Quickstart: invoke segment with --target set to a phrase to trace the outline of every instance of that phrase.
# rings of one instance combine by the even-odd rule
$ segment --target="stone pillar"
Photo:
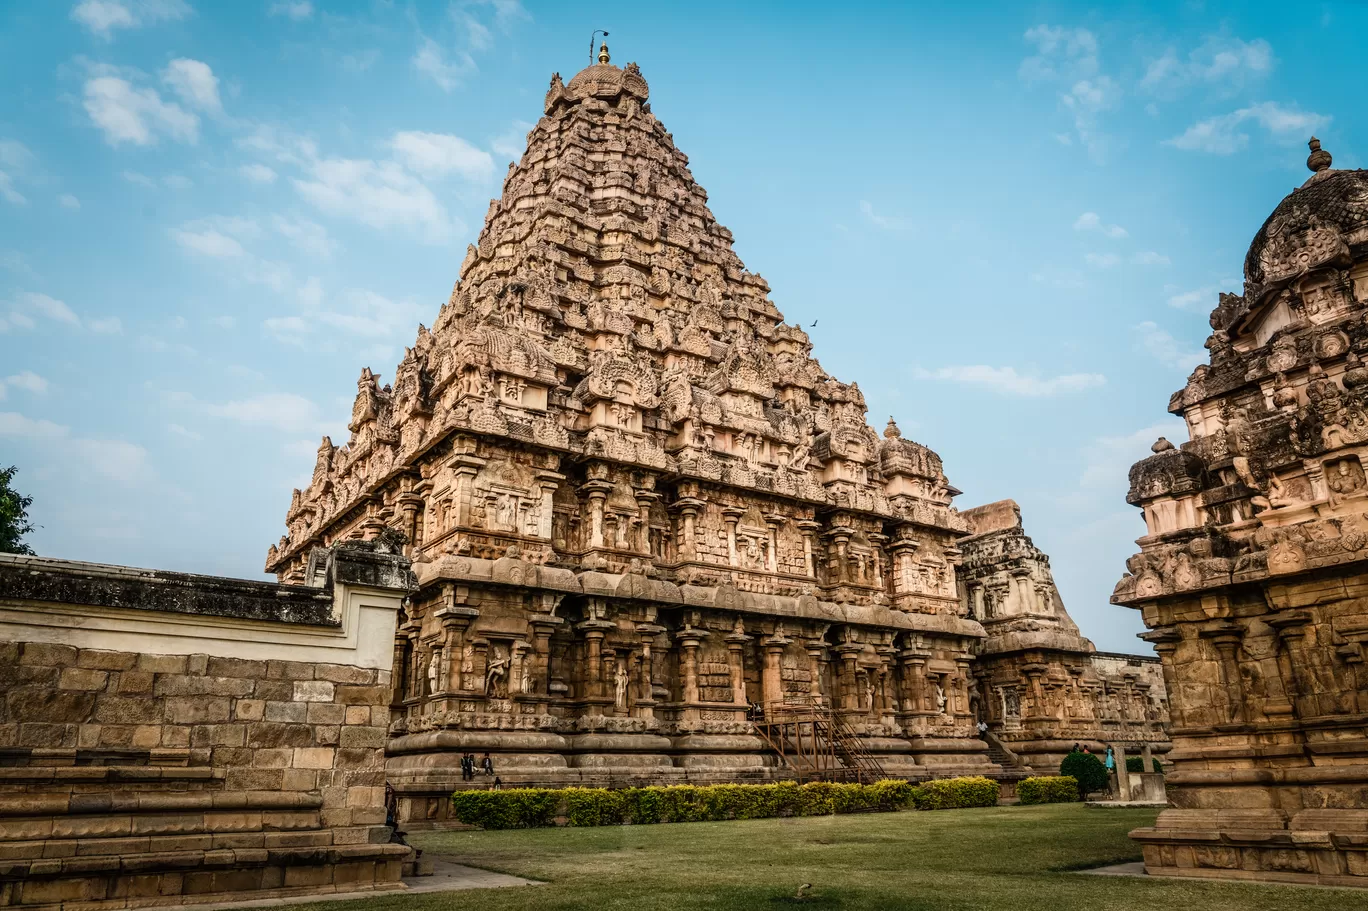
[[[907,581],[912,577],[912,562],[915,552],[920,546],[919,542],[910,537],[911,531],[900,527],[898,531],[898,536],[889,547],[893,564],[893,578],[891,588],[894,595],[911,594]]]
[[[1030,570],[1024,567],[1018,567],[1012,571],[1013,581],[1017,590],[1020,607],[1019,613],[1038,611],[1038,606],[1036,602],[1034,588],[1031,583]]]
[[[728,565],[734,567],[738,566],[738,555],[736,539],[737,526],[740,518],[744,513],[743,509],[736,507],[725,507],[721,510],[726,527],[726,531],[728,554]]]
[[[1126,752],[1124,744],[1113,744],[1113,756],[1115,764],[1115,771],[1117,783],[1118,800],[1125,802],[1131,799],[1131,789],[1129,772],[1126,766]]]
[[[926,711],[925,672],[926,653],[912,649],[905,649],[898,654],[901,671],[902,712],[910,714],[922,714]]]
[[[394,645],[393,670],[391,684],[391,706],[399,706],[406,697],[409,684],[408,671],[409,655],[408,657],[409,641],[408,636],[399,631],[394,637]]]
[[[461,606],[440,608],[434,615],[441,622],[445,636],[444,652],[446,659],[445,681],[447,693],[472,688],[469,681],[462,680],[461,663],[465,642],[465,634],[470,625],[480,614],[478,609]]]
[[[778,530],[788,518],[781,514],[767,514],[765,518],[768,531],[768,548],[766,564],[767,571],[774,573],[778,571],[777,553],[778,549]]]
[[[612,489],[612,484],[602,480],[591,480],[580,486],[579,491],[589,500],[590,508],[590,528],[588,544],[589,549],[599,549],[605,547],[604,524],[604,508],[607,496]]]
[[[638,534],[634,549],[646,556],[650,556],[651,552],[650,541],[650,512],[652,504],[659,498],[659,494],[648,490],[636,490],[635,497],[638,505],[637,530]]]
[[[680,649],[680,657],[682,700],[684,704],[683,721],[686,726],[696,726],[700,720],[697,705],[699,701],[697,655],[699,644],[707,634],[701,631],[687,628],[675,633],[675,640]]]
[[[469,440],[468,445],[460,447],[459,442],[452,444],[463,450],[454,455],[448,463],[454,473],[452,503],[456,518],[450,525],[460,527],[470,527],[474,488],[474,479],[487,460],[473,455],[474,440]]]
[[[540,492],[537,533],[538,537],[549,540],[553,537],[554,495],[561,481],[565,480],[565,475],[549,471],[540,471],[536,473],[537,488]]]
[[[1233,623],[1223,623],[1216,627],[1202,631],[1201,635],[1211,640],[1219,655],[1220,667],[1227,700],[1226,715],[1228,722],[1233,723],[1243,721],[1245,716],[1241,676],[1236,655],[1243,637],[1243,628]]]
[[[674,502],[672,508],[680,515],[681,527],[677,544],[680,560],[684,562],[697,561],[696,518],[706,503],[701,499],[686,497],[682,497]]]
[[[781,631],[776,631],[775,635],[766,638],[762,643],[764,650],[764,665],[762,671],[762,697],[768,717],[771,706],[781,706],[783,702],[782,669],[782,656],[785,648],[792,640],[784,636]]]
[[[809,698],[814,705],[823,705],[823,695],[821,687],[824,667],[826,663],[826,649],[822,643],[813,642],[806,645],[806,652],[809,658],[809,670],[811,677],[809,691]]]
[[[958,672],[954,680],[956,710],[954,714],[958,717],[962,718],[971,716],[970,707],[969,689],[970,671],[970,659],[965,657],[955,659]]]
[[[649,623],[637,623],[636,628],[641,648],[638,664],[638,680],[639,694],[636,702],[639,718],[650,719],[654,717],[654,705],[656,701],[654,693],[654,656],[653,647],[657,637],[665,630],[661,626]]]
[[[746,636],[743,627],[738,623],[736,629],[725,638],[728,648],[731,683],[734,704],[743,707],[747,705],[744,676],[744,651],[745,643],[750,641],[750,637]]]
[[[607,632],[616,628],[616,624],[605,620],[587,620],[577,624],[576,629],[581,632],[585,642],[585,656],[586,698],[599,701],[604,701],[602,642]]]
[[[534,665],[531,690],[529,694],[549,694],[548,684],[550,672],[550,647],[549,642],[557,627],[564,622],[561,618],[549,616],[535,618],[529,621],[533,636],[533,657]]]
[[[840,682],[838,688],[838,706],[843,711],[850,712],[858,710],[858,686],[856,662],[862,651],[862,646],[851,644],[846,644],[834,648],[840,657]]]
[[[1028,687],[1031,703],[1031,710],[1029,715],[1023,710],[1023,720],[1043,720],[1048,719],[1048,710],[1042,684],[1042,677],[1047,669],[1044,665],[1028,665],[1022,668],[1028,679]]]
[[[1149,774],[1153,772],[1153,756],[1151,742],[1145,741],[1142,745],[1141,751],[1142,765],[1142,773]]]
[[[816,573],[814,539],[821,527],[821,523],[811,520],[801,520],[796,523],[802,534],[806,573],[809,578],[816,578]]]
[[[1295,653],[1301,644],[1306,625],[1311,621],[1306,611],[1286,611],[1269,618],[1268,622],[1278,633],[1277,664],[1284,694],[1283,702],[1271,698],[1265,701],[1264,712],[1269,715],[1282,714],[1299,716],[1297,701],[1305,691],[1298,669],[1300,664]]]

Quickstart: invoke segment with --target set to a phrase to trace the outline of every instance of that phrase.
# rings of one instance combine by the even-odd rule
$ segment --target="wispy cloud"
[[[454,173],[468,180],[484,182],[492,178],[494,170],[493,160],[489,154],[456,135],[410,131],[396,133],[389,142],[395,158],[410,170],[425,177],[443,177]]]
[[[860,211],[868,221],[877,227],[884,230],[906,230],[912,226],[912,222],[904,217],[887,215],[877,212],[869,201],[861,200],[859,204]]]
[[[63,194],[58,197],[58,203],[64,208],[75,210],[79,210],[81,206],[79,199],[75,196],[71,194]]]
[[[1141,251],[1133,254],[1130,258],[1130,262],[1135,265],[1150,266],[1165,266],[1170,265],[1170,258],[1166,255],[1153,251]]]
[[[1314,132],[1324,129],[1330,122],[1330,116],[1283,106],[1275,102],[1262,102],[1236,111],[1197,122],[1180,135],[1163,143],[1182,150],[1203,152],[1220,155],[1229,155],[1242,150],[1249,145],[1251,135],[1244,129],[1250,122],[1260,127],[1274,140],[1284,142],[1303,140]]]
[[[1218,296],[1221,291],[1228,291],[1238,289],[1242,283],[1237,279],[1222,279],[1218,284],[1175,293],[1170,296],[1167,301],[1170,307],[1204,313],[1214,308],[1218,302]]]
[[[270,7],[269,14],[273,16],[282,16],[296,22],[307,20],[314,14],[314,8],[310,0],[292,0],[292,2],[277,2]]]
[[[1050,397],[1061,394],[1077,392],[1104,385],[1106,380],[1104,375],[1093,373],[1077,373],[1046,377],[1018,373],[1014,367],[995,367],[984,365],[942,367],[934,370],[916,369],[915,374],[918,378],[952,382],[982,387],[1004,394],[1025,397]]]
[[[116,30],[137,28],[156,24],[160,22],[180,20],[190,15],[192,11],[189,5],[182,0],[82,0],[71,11],[70,18],[94,34],[106,40],[111,40]]]
[[[169,89],[187,105],[210,114],[222,114],[222,106],[218,88],[219,81],[208,65],[201,61],[185,58],[172,59],[162,73],[162,79]]]
[[[1136,462],[1151,455],[1150,446],[1162,435],[1178,446],[1186,438],[1186,428],[1181,420],[1170,419],[1147,426],[1128,434],[1099,437],[1086,446],[1084,453],[1084,466],[1079,482],[1082,488],[1095,488],[1124,486],[1130,466]]]
[[[474,59],[467,51],[456,51],[450,57],[446,49],[429,37],[424,37],[412,59],[412,66],[419,73],[433,82],[444,91],[449,93],[460,85],[465,77],[476,70]]]
[[[240,166],[238,172],[242,177],[251,182],[261,184],[269,184],[275,182],[278,173],[267,165],[256,163]]]
[[[407,228],[428,244],[446,243],[452,234],[464,231],[464,227],[452,219],[443,205],[426,185],[395,162],[347,159],[330,159],[316,162],[311,169],[310,179],[293,179],[294,188],[305,200],[327,214],[350,219],[378,229]]]
[[[103,74],[92,76],[84,85],[84,108],[94,124],[103,132],[106,141],[113,146],[129,143],[140,146],[154,145],[163,137],[192,144],[197,143],[199,122],[197,116],[173,102],[165,101],[154,88],[136,86],[122,76],[109,74],[108,68],[96,68]]]
[[[1085,255],[1085,260],[1088,264],[1097,268],[1110,268],[1118,265],[1121,261],[1121,257],[1114,253],[1100,253],[1090,252]]]
[[[1188,373],[1198,364],[1206,361],[1207,357],[1204,351],[1184,345],[1168,332],[1151,321],[1145,321],[1131,327],[1137,349],[1149,355],[1168,367]]]
[[[1189,88],[1202,87],[1230,90],[1241,88],[1247,83],[1265,76],[1272,71],[1276,62],[1270,44],[1262,39],[1247,41],[1232,36],[1210,36],[1182,57],[1171,47],[1149,62],[1140,84],[1142,90],[1162,96],[1172,97]]]
[[[1127,237],[1128,233],[1126,229],[1116,224],[1103,224],[1101,218],[1096,212],[1089,211],[1081,214],[1074,222],[1073,227],[1076,231],[1098,232],[1108,237],[1118,239]]]
[[[46,393],[49,387],[48,380],[31,371],[25,370],[16,374],[0,379],[0,399],[6,398],[10,389],[17,390],[39,395]]]

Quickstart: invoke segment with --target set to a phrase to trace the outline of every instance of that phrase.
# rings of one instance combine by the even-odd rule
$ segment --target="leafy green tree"
[[[33,498],[22,495],[11,487],[11,482],[18,470],[15,466],[0,470],[0,553],[33,554],[33,550],[19,539],[36,528],[28,521],[27,510]]]
[[[1061,763],[1060,776],[1072,776],[1078,783],[1078,790],[1085,800],[1088,794],[1106,789],[1109,785],[1109,778],[1106,768],[1096,755],[1079,751],[1074,751],[1069,753]]]

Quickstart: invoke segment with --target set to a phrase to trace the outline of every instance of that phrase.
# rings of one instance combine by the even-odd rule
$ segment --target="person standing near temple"
[[[494,768],[492,759],[489,753],[486,752],[481,761],[481,767],[485,775],[494,775]]]

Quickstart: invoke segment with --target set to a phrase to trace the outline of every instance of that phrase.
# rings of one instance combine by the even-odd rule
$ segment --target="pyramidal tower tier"
[[[308,581],[313,550],[342,539],[402,536],[420,582],[399,640],[390,777],[413,802],[458,786],[460,752],[495,750],[504,780],[566,783],[610,778],[735,780],[783,775],[748,721],[767,707],[819,705],[839,713],[892,774],[927,768],[993,770],[972,730],[970,652],[984,632],[956,591],[956,540],[967,533],[936,452],[902,437],[891,419],[881,438],[867,423],[860,389],[829,376],[812,356],[808,335],[783,320],[762,277],[746,270],[662,122],[650,110],[647,84],[636,65],[613,66],[604,46],[597,62],[566,83],[555,75],[521,161],[511,167],[448,302],[406,352],[388,386],[363,369],[345,446],[323,440],[309,487],[292,495],[285,537],[268,552],[267,569],[287,581]]]

